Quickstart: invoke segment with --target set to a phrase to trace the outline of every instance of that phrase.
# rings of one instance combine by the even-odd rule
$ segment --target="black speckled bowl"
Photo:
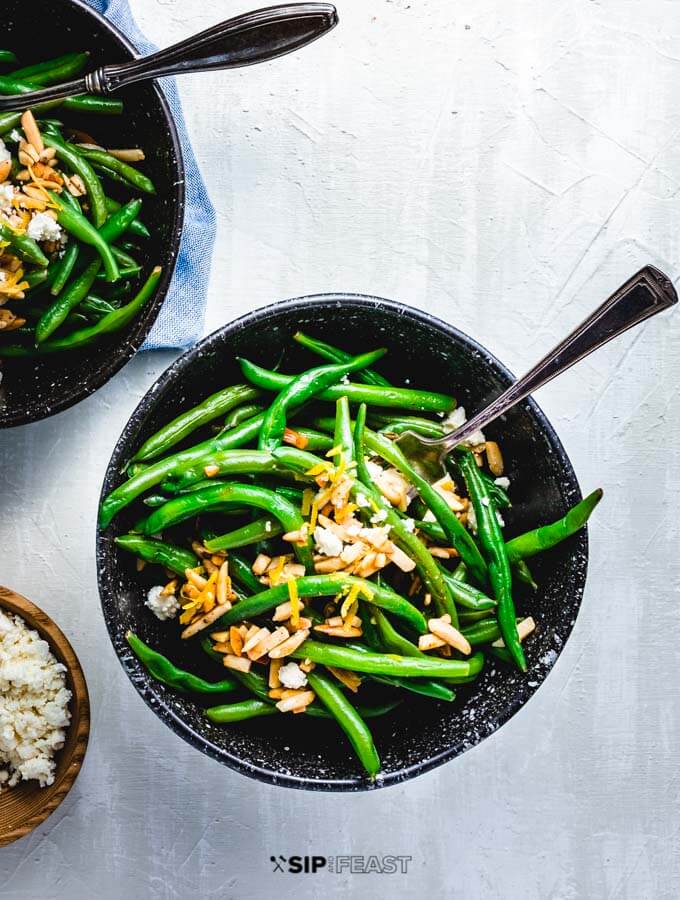
[[[516,601],[520,612],[533,612],[539,625],[526,647],[530,672],[524,676],[491,662],[475,686],[461,692],[453,705],[410,697],[405,705],[370,724],[385,768],[382,778],[371,785],[362,775],[351,750],[332,722],[290,716],[222,727],[211,724],[195,702],[171,692],[149,677],[128,649],[124,637],[128,627],[180,664],[190,664],[210,679],[217,676],[215,665],[197,647],[178,640],[179,628],[162,624],[143,606],[148,582],[136,572],[134,559],[116,548],[112,537],[134,522],[140,507],[127,510],[97,539],[98,578],[104,616],[116,651],[127,674],[145,701],[166,724],[198,749],[236,770],[274,784],[318,790],[361,790],[398,783],[454,758],[498,729],[531,697],[554,663],[570,633],[581,602],[587,567],[586,530],[531,563],[540,587],[535,596],[517,588]],[[481,346],[451,326],[423,312],[378,298],[331,294],[287,301],[250,313],[209,336],[173,364],[143,398],[116,445],[103,486],[103,497],[121,481],[121,468],[144,439],[184,409],[222,387],[241,380],[235,357],[243,356],[270,367],[281,360],[281,371],[297,371],[312,360],[290,338],[298,327],[354,351],[384,345],[390,350],[379,368],[398,385],[405,383],[452,393],[471,412],[509,384],[513,376]],[[561,516],[581,495],[572,467],[553,429],[535,403],[528,400],[487,431],[501,442],[515,506],[507,512],[507,534],[512,535]],[[527,745],[536,738],[527,732]]]
[[[45,418],[78,402],[102,386],[138,351],[158,315],[171,280],[179,247],[184,213],[184,172],[179,141],[169,108],[163,94],[154,84],[146,83],[116,94],[126,103],[123,116],[87,116],[56,112],[67,126],[81,129],[110,146],[142,146],[147,154],[144,169],[157,186],[157,196],[145,196],[142,217],[153,235],[145,241],[144,278],[154,265],[162,265],[163,272],[154,297],[138,317],[125,329],[90,349],[32,360],[7,359],[0,361],[0,428],[15,426]],[[80,0],[41,0],[37,7],[22,0],[5,0],[2,6],[3,47],[13,49],[26,64],[77,50],[89,50],[92,68],[105,62],[121,62],[136,56],[134,48],[114,26]],[[115,197],[115,189],[106,188]]]

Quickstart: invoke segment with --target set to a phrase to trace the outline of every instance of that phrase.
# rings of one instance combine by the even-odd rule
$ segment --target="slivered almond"
[[[310,633],[309,629],[304,629],[297,632],[271,650],[269,654],[270,658],[275,659],[279,659],[283,658],[291,653],[295,650],[306,640]]]
[[[311,619],[300,615],[297,625],[293,625],[291,620],[286,623],[287,627],[291,632],[295,632],[307,629],[307,630],[311,629],[312,623]]]
[[[7,159],[0,163],[0,183],[5,182],[9,175],[11,170],[11,159]]]
[[[248,654],[251,659],[256,660],[267,654],[274,648],[288,639],[289,635],[287,629],[281,626],[257,643]]]
[[[279,701],[275,705],[280,712],[292,712],[299,709],[303,709],[315,700],[315,695],[313,691],[302,691]]]
[[[324,574],[339,571],[345,567],[345,562],[339,557],[330,557],[326,558],[323,558],[313,564],[316,572]]]
[[[355,615],[346,623],[340,615],[334,616],[327,619],[324,624],[331,627],[342,627],[346,624],[353,627],[361,627],[361,619]]]
[[[230,631],[228,630],[226,631],[221,631],[211,632],[210,636],[212,640],[218,642],[222,642],[230,640]]]
[[[252,568],[253,573],[258,576],[263,575],[272,561],[271,557],[264,554],[258,554],[258,555],[253,563]]]
[[[323,625],[315,625],[314,630],[331,636],[344,638],[359,637],[363,634],[361,628],[351,627],[335,627]]]
[[[231,626],[229,630],[229,640],[232,646],[235,655],[240,656],[243,650],[244,642],[241,632],[236,626]]]
[[[495,477],[499,477],[503,475],[504,467],[504,461],[498,443],[494,441],[487,441],[485,446],[488,465],[491,472]]]
[[[245,672],[249,672],[252,665],[251,661],[248,658],[231,655],[225,655],[223,658],[223,663],[225,667],[235,670]]]
[[[279,685],[279,686],[268,691],[268,696],[272,699],[279,700],[283,698],[284,689]]]
[[[208,581],[203,577],[192,569],[190,568],[186,568],[184,574],[187,581],[200,590],[204,590],[207,585]]]
[[[435,635],[431,633],[429,634],[421,635],[418,640],[418,649],[424,652],[445,646],[445,642]]]
[[[188,639],[214,622],[230,609],[230,604],[226,604],[222,606],[217,606],[208,613],[197,620],[187,627],[181,634],[181,639]]]
[[[458,650],[462,653],[468,655],[472,652],[471,646],[466,638],[448,622],[443,621],[443,619],[431,619],[427,621],[429,630],[447,644]]]
[[[522,641],[535,630],[536,625],[533,617],[527,617],[517,624],[517,630],[520,641]],[[492,646],[497,647],[505,647],[505,643],[501,637],[492,643]]]
[[[217,579],[217,589],[216,594],[218,603],[224,604],[232,597],[231,582],[228,571],[228,564],[225,560],[220,566]],[[214,565],[211,560],[205,560],[205,565],[209,562]]]
[[[246,626],[241,626],[239,629],[243,637],[245,643],[256,634],[260,627],[256,625],[251,625],[246,628],[244,634],[244,627]]]
[[[361,678],[355,673],[343,669],[330,666],[325,666],[334,676],[338,680],[354,693],[356,693],[361,685]]]
[[[28,110],[23,113],[21,119],[21,123],[25,136],[36,152],[39,160],[40,155],[45,149],[45,147],[39,130],[32,112]]]
[[[428,548],[430,553],[433,557],[446,559],[459,556],[459,555],[456,549],[452,547],[446,548],[432,546]]]
[[[144,151],[140,148],[125,148],[123,149],[108,149],[106,152],[111,156],[125,162],[131,162],[131,163],[143,161],[145,157]]]
[[[281,684],[278,673],[283,664],[280,659],[272,659],[270,663],[268,678],[268,686],[273,689],[280,688]]]
[[[264,638],[270,635],[269,629],[264,627],[258,628],[255,633],[248,637],[243,646],[242,652],[247,653],[251,650]]]
[[[272,619],[275,622],[280,622],[285,621],[290,618],[292,610],[292,605],[290,601],[286,601],[276,607]]]
[[[220,471],[218,465],[206,465],[204,468],[204,473],[207,478],[211,478],[216,476]]]
[[[306,659],[299,663],[299,667],[303,672],[308,673],[311,671],[313,671],[317,664],[308,659]]]
[[[212,648],[215,652],[223,654],[234,655],[233,648],[230,642],[228,641],[221,641],[214,644]]]

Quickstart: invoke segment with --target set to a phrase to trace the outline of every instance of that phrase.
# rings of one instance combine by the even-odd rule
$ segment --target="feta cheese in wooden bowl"
[[[58,806],[72,787],[80,770],[87,747],[90,723],[88,690],[80,664],[69,642],[52,620],[29,600],[0,585],[0,847],[28,834],[44,821]]]

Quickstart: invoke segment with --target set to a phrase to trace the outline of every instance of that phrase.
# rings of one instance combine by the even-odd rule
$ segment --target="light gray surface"
[[[94,564],[94,521],[100,482],[115,439],[144,391],[173,355],[140,356],[94,397],[46,422],[1,434],[0,581],[29,596],[55,618],[71,638],[87,673],[93,705],[93,736],[84,769],[69,799],[36,834],[0,852],[0,895],[18,900],[147,898],[382,897],[444,896],[473,898],[668,898],[680,896],[678,845],[678,542],[680,333],[677,316],[653,321],[546,388],[539,400],[563,439],[585,490],[602,485],[606,496],[591,528],[591,567],[582,614],[556,668],[528,706],[494,736],[451,764],[405,785],[362,796],[318,795],[261,786],[198,754],[166,729],[135,694],[113,654],[99,611]],[[219,232],[206,330],[265,302],[319,290],[357,290],[392,297],[432,311],[478,338],[513,369],[522,370],[642,263],[651,261],[676,274],[680,225],[680,111],[680,4],[655,0],[550,3],[461,0],[456,5],[420,0],[340,0],[341,28],[296,57],[240,72],[194,76],[181,83],[188,122],[218,212]],[[168,43],[247,7],[241,0],[135,0],[139,22],[158,43]],[[270,855],[313,854],[405,854],[413,857],[408,876],[272,874]]]

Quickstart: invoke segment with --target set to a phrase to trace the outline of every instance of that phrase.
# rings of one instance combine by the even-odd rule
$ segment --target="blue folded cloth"
[[[160,82],[171,109],[182,147],[185,172],[186,204],[183,232],[175,272],[161,311],[142,349],[185,348],[196,342],[202,335],[210,266],[216,231],[215,213],[199,170],[187,133],[178,92],[174,79],[166,78]],[[86,0],[91,7],[104,15],[121,30],[143,56],[158,49],[140,31],[132,15],[127,0]]]

